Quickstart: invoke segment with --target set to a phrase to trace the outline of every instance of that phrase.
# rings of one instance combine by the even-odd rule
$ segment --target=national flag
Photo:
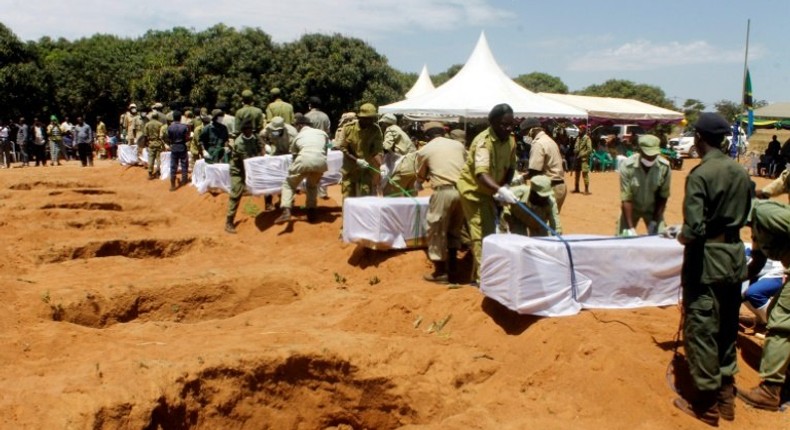
[[[749,69],[747,67],[745,78],[744,86],[743,103],[745,108],[748,112],[748,117],[747,136],[751,136],[753,132],[754,123],[753,104],[752,87]]]

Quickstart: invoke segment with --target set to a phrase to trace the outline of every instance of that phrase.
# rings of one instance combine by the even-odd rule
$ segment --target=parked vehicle
[[[694,144],[694,131],[685,131],[682,136],[676,137],[669,140],[669,148],[677,151],[679,155],[691,158],[697,158],[698,154]],[[749,143],[747,138],[742,129],[739,129],[739,143],[738,154],[741,155],[747,151]],[[729,155],[732,144],[732,136],[726,136],[728,143],[726,151]]]

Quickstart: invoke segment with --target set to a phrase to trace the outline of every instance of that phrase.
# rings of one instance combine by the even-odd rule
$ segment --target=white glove
[[[202,154],[204,158],[208,158],[210,157],[210,153],[206,150],[203,150]]]
[[[677,238],[677,237],[681,230],[681,226],[679,225],[674,225],[666,228],[664,232],[660,235],[665,238],[673,239]]]
[[[513,204],[518,203],[518,199],[514,193],[506,186],[501,186],[498,190],[494,196],[493,196],[495,200],[502,203]]]
[[[367,161],[361,158],[358,158],[356,161],[357,166],[364,169],[369,167],[370,165]]]
[[[623,230],[622,234],[620,235],[623,237],[633,237],[637,236],[637,234],[634,228],[630,228],[630,229]]]
[[[658,234],[658,223],[655,221],[651,221],[648,225],[648,234],[650,235],[654,235]]]

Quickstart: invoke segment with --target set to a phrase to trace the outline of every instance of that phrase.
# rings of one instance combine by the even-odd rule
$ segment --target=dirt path
[[[321,201],[320,224],[295,223],[292,228],[272,224],[279,213],[261,213],[262,199],[243,200],[237,236],[222,232],[227,196],[200,195],[188,186],[170,194],[166,182],[146,180],[144,171],[100,160],[95,168],[82,168],[72,161],[67,166],[0,170],[0,269],[2,284],[0,291],[0,427],[12,429],[323,429],[327,428],[514,429],[647,429],[704,428],[671,407],[673,395],[664,378],[680,313],[675,307],[611,311],[585,311],[575,317],[546,319],[514,315],[469,287],[451,289],[426,283],[420,278],[429,268],[423,252],[365,252],[339,242],[338,186],[330,188],[331,200]],[[618,210],[618,179],[616,173],[594,173],[591,196],[570,195],[562,212],[566,232],[612,234]],[[735,424],[722,422],[722,428],[790,428],[788,415],[756,411],[739,404]],[[680,223],[683,182],[690,165],[674,176],[667,218],[669,223]],[[748,387],[757,381],[756,371],[744,363],[737,382]]]

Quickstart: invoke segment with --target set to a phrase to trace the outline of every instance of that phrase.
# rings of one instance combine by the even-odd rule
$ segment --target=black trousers
[[[46,165],[46,152],[45,145],[41,145],[33,144],[31,146],[34,158],[35,158],[35,165],[38,166],[40,162],[42,165]]]
[[[91,143],[78,143],[77,148],[80,160],[83,166],[89,165],[93,165],[93,149]]]

